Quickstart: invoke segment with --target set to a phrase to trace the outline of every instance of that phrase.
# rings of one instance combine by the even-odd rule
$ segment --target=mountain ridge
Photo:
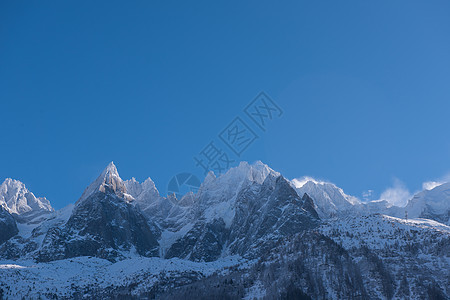
[[[391,207],[382,201],[363,203],[333,184],[308,178],[289,180],[259,161],[253,164],[243,162],[219,176],[209,172],[196,194],[191,192],[178,199],[173,195],[162,197],[150,177],[140,184],[135,178],[123,181],[112,161],[85,190],[75,203],[57,211],[50,211],[26,222],[0,206],[0,230],[7,235],[0,235],[0,268],[5,275],[0,281],[0,294],[12,295],[11,290],[19,291],[25,298],[38,298],[38,293],[48,298],[69,298],[86,296],[99,298],[128,297],[170,298],[176,296],[191,298],[202,295],[206,298],[224,295],[231,299],[272,298],[282,295],[295,295],[299,297],[373,299],[448,297],[450,290],[445,286],[450,277],[445,271],[449,269],[450,227],[445,224],[445,202],[448,189],[445,185],[417,194],[409,203],[411,211],[410,219],[403,218],[404,208]],[[40,279],[47,271],[70,270],[71,266],[82,273],[67,277],[71,284],[60,283],[61,291]],[[34,282],[38,282],[47,289],[33,288]],[[30,268],[29,261],[37,263],[37,267]],[[99,278],[89,275],[97,272],[102,274]],[[129,268],[130,263],[142,266]],[[94,288],[99,282],[103,289]],[[87,276],[87,280],[80,280],[81,276]]]

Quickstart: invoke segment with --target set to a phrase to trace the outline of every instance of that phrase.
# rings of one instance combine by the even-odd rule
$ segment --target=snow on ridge
[[[159,196],[159,192],[157,189],[153,180],[149,177],[142,182],[142,183],[138,181],[133,177],[131,179],[127,180],[124,181],[125,186],[128,194],[132,196],[133,198],[138,199],[138,197],[142,195],[143,193],[151,191],[155,191]]]
[[[308,176],[303,176],[305,177],[296,178],[290,181],[291,186],[296,190],[298,195],[301,197],[306,193],[313,199],[316,211],[321,219],[333,218],[343,213],[346,213],[350,210],[354,209],[355,206],[360,204],[361,202],[358,198],[345,194],[343,189],[330,182],[320,181]]]
[[[372,214],[364,216],[350,216],[337,220],[333,220],[323,225],[320,230],[323,234],[327,235],[347,249],[357,246],[366,245],[373,249],[383,249],[387,245],[392,245],[396,243],[405,244],[409,243],[409,234],[417,232],[417,242],[424,239],[431,238],[434,233],[439,234],[440,238],[450,237],[450,227],[435,221],[426,219],[403,219],[381,214]]]
[[[293,186],[297,189],[299,189],[303,188],[306,184],[311,183],[312,183],[319,186],[325,186],[330,187],[330,188],[335,190],[345,198],[351,205],[360,204],[361,202],[357,197],[349,195],[346,194],[343,189],[331,182],[323,181],[307,176],[304,176],[299,178],[294,178],[291,182]]]
[[[308,176],[302,176],[304,177],[296,178],[295,178],[291,181],[295,187],[296,188],[302,188],[305,184],[309,182],[313,182],[315,184],[320,184],[322,185],[328,182],[323,181],[320,181]]]
[[[4,269],[2,270],[9,269],[23,269],[27,267],[15,264],[0,264],[0,269]]]
[[[400,224],[411,226],[424,229],[433,229],[437,231],[446,232],[450,234],[450,226],[447,225],[436,221],[435,220],[420,218],[408,219],[404,219],[391,216],[387,215],[381,215],[387,220],[389,220],[394,221]]]
[[[268,166],[259,160],[251,164],[245,161],[241,161],[239,165],[231,168],[226,172],[216,177],[214,172],[210,171],[204,181],[205,185],[209,185],[213,182],[223,184],[230,184],[239,183],[246,179],[250,181],[255,182],[262,184],[268,175],[271,174],[275,176],[280,176],[280,173],[273,170]]]

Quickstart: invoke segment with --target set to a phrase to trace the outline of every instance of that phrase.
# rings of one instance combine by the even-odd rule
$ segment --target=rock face
[[[201,220],[195,223],[191,230],[190,230],[173,244],[171,246],[168,250],[165,256],[167,258],[172,258],[176,257],[196,261],[204,261],[208,262],[216,260],[220,257],[223,252],[229,237],[229,230],[222,219],[214,219],[210,221]]]
[[[252,274],[263,288],[265,295],[268,299],[282,298],[287,299],[369,299],[360,270],[347,251],[327,237],[316,232],[307,231],[300,233],[270,249],[263,258],[254,266]],[[280,256],[284,257],[285,261],[280,263]]]
[[[28,190],[22,182],[8,178],[0,186],[0,206],[3,206],[8,212],[16,217],[19,222],[26,222],[36,217],[53,212],[54,210],[47,199],[42,197],[37,198],[33,193]]]
[[[315,212],[311,198],[306,194],[301,199],[290,185],[288,181],[281,176],[276,177],[269,175],[260,186],[256,183],[241,191],[238,195],[236,203],[236,214],[231,227],[229,243],[230,253],[251,257],[256,257],[269,248],[281,238],[294,235],[301,232],[317,227],[320,221],[316,211]]]
[[[44,240],[38,259],[40,261],[45,261],[82,256],[95,256],[113,261],[124,256],[121,252],[130,252],[133,248],[138,256],[156,256],[158,252],[157,232],[152,230],[146,218],[133,206],[109,191],[97,192],[86,199],[75,208],[73,213],[63,229],[54,228],[49,231]]]
[[[159,234],[156,226],[152,225],[137,208],[127,200],[126,187],[120,178],[114,165],[110,164],[94,183],[88,187],[76,204],[71,216],[65,225],[61,228],[54,227],[50,229],[45,237],[38,255],[38,261],[47,261],[82,256],[94,256],[114,261],[121,258],[128,254],[146,256],[156,256],[159,252],[157,239]]]
[[[172,245],[167,252],[166,258],[175,257],[185,258],[197,261],[212,261],[225,254],[231,255],[238,254],[245,257],[254,258],[280,239],[318,226],[320,220],[315,209],[311,198],[306,194],[301,199],[287,180],[277,173],[269,170],[261,169],[256,170],[246,164],[238,167],[240,180],[235,182],[237,189],[211,193],[210,186],[215,187],[217,183],[212,181],[201,188],[202,190],[199,194],[193,214],[197,220],[192,228]],[[228,198],[222,201],[217,202],[215,195],[223,196],[223,193],[228,193]],[[230,186],[221,186],[225,188]]]
[[[0,245],[14,236],[18,233],[18,230],[17,225],[14,219],[10,213],[5,209],[1,206],[0,207]]]

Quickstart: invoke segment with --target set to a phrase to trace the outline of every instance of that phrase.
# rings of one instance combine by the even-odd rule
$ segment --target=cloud
[[[450,182],[450,173],[437,180],[433,181],[428,181],[423,183],[422,186],[423,190],[431,190],[438,186],[439,186],[445,183]]]
[[[431,190],[438,186],[443,184],[445,182],[435,181],[427,181],[429,182],[424,182],[422,185],[423,190]]]
[[[304,186],[306,183],[310,181],[316,184],[323,184],[327,183],[324,181],[320,181],[308,176],[303,176],[305,177],[297,178],[293,179],[292,182],[296,188],[300,188]]]
[[[405,185],[400,180],[395,178],[393,186],[387,189],[381,194],[380,199],[381,200],[385,200],[391,204],[397,206],[402,207],[406,206],[407,203],[412,197],[413,196]]]
[[[412,194],[403,182],[396,178],[394,180],[393,186],[385,190],[381,195],[379,200],[386,200],[391,204],[397,206],[402,207],[406,206],[408,202],[413,196],[422,191],[417,191]],[[436,180],[428,181],[422,183],[422,190],[430,190],[436,187],[445,183],[450,182],[450,173]]]

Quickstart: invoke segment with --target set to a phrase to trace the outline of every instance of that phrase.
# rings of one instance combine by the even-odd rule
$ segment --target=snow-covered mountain
[[[363,282],[370,299],[448,299],[450,288],[448,284],[450,277],[450,227],[432,220],[422,219],[402,219],[379,214],[373,214],[364,216],[349,216],[336,222],[325,224],[320,228],[320,232],[330,238],[345,249],[353,258],[361,272]]]
[[[47,199],[43,197],[37,197],[25,187],[25,185],[20,181],[7,178],[0,186],[0,205],[11,214],[18,216],[20,220],[29,220],[37,216],[48,213],[53,212],[54,210]]]
[[[450,183],[446,183],[437,186],[430,190],[425,190],[415,195],[408,203],[405,209],[407,211],[410,218],[419,218],[417,217],[432,219],[448,225],[450,225]]]
[[[367,202],[363,202],[353,196],[348,195],[340,188],[329,182],[319,181],[309,177],[305,177],[291,180],[292,185],[300,196],[306,193],[314,199],[315,208],[321,219],[327,219],[352,215],[367,215],[379,213],[395,217],[402,218],[409,216],[409,218],[425,218],[434,220],[445,224],[450,225],[450,183],[443,183],[432,188],[432,189],[419,192],[410,199],[405,207],[396,206],[383,199]]]
[[[129,202],[135,201],[127,192],[125,184],[120,177],[114,164],[110,163],[102,173],[85,191],[77,202],[68,221],[63,226],[53,227],[49,229],[37,254],[37,261],[49,261],[60,259],[83,256],[94,256],[114,261],[130,254],[136,254],[148,257],[158,255],[158,247],[157,238],[159,233],[155,225],[143,215],[141,211]]]
[[[350,196],[344,193],[342,189],[333,184],[328,182],[318,181],[309,177],[302,177],[304,178],[294,179],[291,182],[300,196],[306,193],[314,199],[315,208],[322,219],[329,218],[351,211],[354,206],[361,203],[356,197]]]
[[[382,201],[363,203],[333,184],[304,177],[290,181],[261,162],[250,164],[244,162],[219,176],[209,173],[196,194],[191,192],[178,199],[173,195],[162,197],[150,177],[140,184],[136,179],[122,180],[114,164],[110,163],[95,181],[87,187],[76,203],[54,213],[46,198],[37,198],[19,182],[8,180],[2,183],[0,217],[0,298],[118,298],[142,297],[164,299],[184,298],[271,299],[280,298],[303,299],[445,299],[449,297],[450,268],[449,185],[445,184],[417,194],[405,208],[394,207]],[[22,216],[40,216],[26,221]],[[406,209],[410,219],[403,219]]]
[[[307,229],[313,228],[318,225],[319,219],[313,207],[312,200],[308,197],[301,198],[282,176],[261,163],[260,161],[253,165],[242,163],[225,174],[217,178],[210,175],[200,188],[198,193],[194,198],[187,225],[190,229],[180,238],[168,248],[166,257],[180,257],[200,261],[211,261],[227,255],[233,255],[238,254],[244,257],[253,258],[265,250],[266,246],[282,237]]]
[[[120,197],[126,198],[128,199],[126,192],[126,188],[125,184],[119,175],[116,167],[112,161],[103,171],[97,179],[87,187],[79,199],[76,204],[78,205],[87,199],[92,195],[98,192],[107,193],[105,192],[110,191]]]

